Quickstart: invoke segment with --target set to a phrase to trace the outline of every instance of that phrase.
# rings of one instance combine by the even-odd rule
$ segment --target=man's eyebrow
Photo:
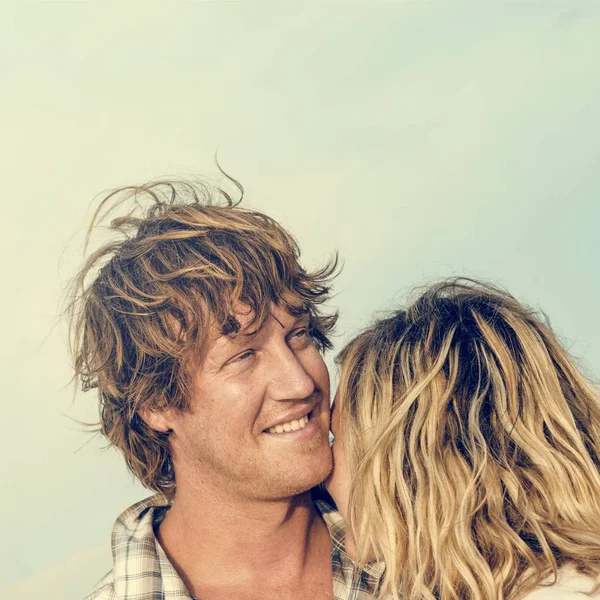
[[[307,310],[300,315],[296,317],[296,323],[301,321],[305,321],[309,322],[311,320],[311,316],[309,312]]]
[[[221,335],[231,340],[235,340],[239,337],[244,338],[250,338],[254,337],[259,333],[263,326],[264,322],[252,329],[247,326],[243,328],[240,322],[236,317],[228,316],[225,322],[221,329]]]
[[[291,315],[295,317],[293,322],[290,326],[290,329],[297,325],[297,324],[301,322],[310,320],[310,314],[308,310],[306,310],[301,313],[296,315]],[[284,324],[278,319],[273,315],[271,315],[276,322],[283,328],[286,328]]]
[[[230,315],[228,316],[223,325],[221,330],[223,335],[228,337],[232,334],[236,334],[240,332],[241,325],[238,319]]]
[[[222,327],[221,332],[222,336],[227,338],[231,342],[240,344],[246,343],[251,340],[259,334],[263,327],[264,323],[250,330],[246,328],[242,328],[241,324],[237,318],[229,316]],[[288,313],[295,318],[290,327],[291,328],[302,322],[308,322],[312,319],[309,309],[304,309],[294,314]],[[283,328],[287,327],[271,313],[271,317]]]

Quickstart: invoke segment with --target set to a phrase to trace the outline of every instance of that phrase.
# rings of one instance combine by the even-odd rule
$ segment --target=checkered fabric
[[[190,594],[155,537],[153,528],[162,522],[169,507],[168,501],[163,495],[157,494],[134,505],[123,513],[116,521],[112,534],[113,569],[99,582],[85,600],[163,600],[190,599]],[[373,600],[384,570],[383,563],[368,564],[364,570],[359,570],[347,555],[344,548],[345,530],[344,522],[324,488],[320,487],[312,490],[313,502],[325,521],[331,538],[331,558],[333,578],[333,600]]]

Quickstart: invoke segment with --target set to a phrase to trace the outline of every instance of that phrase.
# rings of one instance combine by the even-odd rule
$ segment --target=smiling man
[[[206,599],[370,599],[371,574],[358,572],[343,552],[343,530],[339,515],[315,487],[329,474],[332,462],[328,439],[329,417],[329,375],[320,353],[330,345],[328,336],[335,323],[335,315],[324,315],[319,308],[327,298],[336,261],[316,273],[308,273],[299,265],[299,250],[293,239],[278,223],[261,213],[240,208],[225,192],[183,183],[162,182],[115,191],[103,201],[92,226],[103,220],[97,216],[124,208],[125,216],[114,219],[110,227],[122,237],[94,253],[77,277],[71,310],[75,372],[84,390],[98,388],[102,434],[122,452],[133,475],[158,494],[131,507],[119,517],[112,532],[114,567],[96,586],[89,599],[196,598]]]

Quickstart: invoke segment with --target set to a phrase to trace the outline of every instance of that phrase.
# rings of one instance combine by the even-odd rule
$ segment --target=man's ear
[[[145,408],[138,411],[139,416],[146,424],[148,426],[156,431],[164,433],[168,433],[172,431],[171,422],[169,418],[170,414],[170,411],[157,411],[147,408]]]

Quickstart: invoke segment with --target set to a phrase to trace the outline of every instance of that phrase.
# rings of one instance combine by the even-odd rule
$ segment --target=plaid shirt
[[[112,534],[113,569],[99,582],[85,600],[190,600],[190,593],[154,536],[154,529],[164,518],[169,506],[168,499],[158,494],[132,506],[117,519]],[[360,573],[344,550],[345,524],[323,487],[313,489],[313,502],[326,523],[331,539],[331,559],[333,579],[333,600],[373,600],[384,569],[381,563],[368,564]]]

